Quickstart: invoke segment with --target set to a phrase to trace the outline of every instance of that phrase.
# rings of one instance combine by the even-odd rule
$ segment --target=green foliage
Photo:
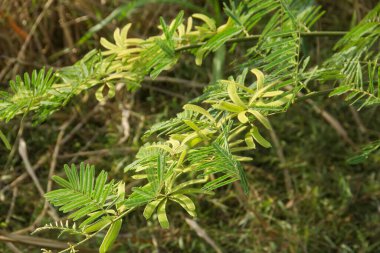
[[[70,212],[69,218],[76,221],[86,216],[91,213],[95,214],[82,223],[79,227],[83,227],[88,224],[94,221],[94,215],[97,219],[104,215],[113,214],[117,214],[110,209],[118,203],[117,185],[112,180],[110,183],[106,183],[107,179],[107,174],[104,170],[95,178],[95,170],[94,166],[86,166],[82,163],[78,173],[77,168],[73,165],[70,167],[66,165],[64,169],[68,178],[68,181],[58,176],[54,176],[53,180],[63,188],[49,192],[45,196],[49,202],[55,206],[60,207],[59,210],[65,213]]]
[[[17,115],[34,111],[41,121],[52,113],[64,105],[74,96],[97,85],[101,85],[96,96],[99,100],[104,100],[102,93],[105,85],[111,90],[106,98],[111,98],[114,94],[114,83],[118,81],[124,81],[131,90],[139,87],[142,80],[147,74],[154,78],[164,70],[171,68],[177,62],[179,55],[176,50],[184,46],[211,39],[218,35],[218,31],[213,31],[207,24],[193,28],[193,20],[190,16],[184,25],[182,11],[168,26],[162,18],[160,28],[162,35],[151,37],[145,40],[137,38],[127,38],[131,23],[120,29],[116,29],[114,33],[114,44],[103,38],[100,41],[105,50],[100,52],[94,50],[90,52],[74,65],[58,70],[53,73],[51,69],[45,76],[45,70],[34,71],[31,78],[26,73],[23,78],[17,77],[15,81],[10,82],[11,92],[0,91],[0,119],[9,121]],[[200,18],[205,16],[197,13],[194,18]],[[206,54],[214,48],[203,50]]]
[[[380,55],[376,47],[376,44],[380,37],[380,25],[379,21],[380,9],[380,3],[374,9],[370,11],[364,19],[336,44],[334,48],[337,52],[328,60],[325,63],[325,67],[334,69],[340,72],[342,77],[339,81],[339,85],[330,95],[332,96],[346,94],[346,101],[358,105],[359,109],[365,106],[375,105],[380,103],[380,94],[379,90],[380,84],[380,68],[379,70]]]
[[[27,73],[24,74],[23,79],[21,76],[17,76],[15,80],[11,80],[9,83],[11,91],[9,93],[5,92],[0,92],[0,118],[8,121],[16,115],[32,110],[41,106],[40,110],[44,110],[44,106],[49,106],[49,102],[42,99],[40,99],[44,96],[48,95],[48,93],[56,79],[51,68],[45,75],[45,70],[43,69],[39,71],[34,70],[31,76]]]
[[[82,91],[99,83],[102,77],[102,73],[107,67],[107,63],[101,61],[102,57],[97,51],[93,50],[87,54],[84,58],[74,65],[69,67],[64,68],[56,72],[51,69],[45,74],[45,70],[33,71],[31,78],[26,72],[23,79],[19,75],[15,81],[10,81],[11,92],[0,92],[0,119],[8,121],[17,115],[22,114],[26,114],[31,111],[35,111],[39,121],[46,119],[49,115],[67,103],[71,97],[78,94]],[[113,77],[107,77],[104,81],[111,79]]]
[[[263,20],[267,21],[255,44],[245,54],[247,61],[240,66],[242,72],[235,78],[231,77],[226,80],[219,80],[207,87],[202,95],[184,106],[182,111],[173,118],[155,125],[145,134],[145,138],[161,137],[162,141],[147,143],[141,147],[134,162],[125,167],[125,172],[140,180],[141,185],[132,188],[132,193],[126,196],[123,182],[107,182],[107,174],[104,170],[95,176],[95,167],[81,164],[79,170],[73,165],[64,167],[68,180],[55,176],[54,181],[62,188],[46,194],[46,199],[64,213],[71,213],[67,218],[79,223],[72,226],[59,224],[46,226],[37,230],[57,229],[67,233],[83,235],[87,237],[76,246],[109,227],[100,248],[100,253],[109,250],[121,229],[123,216],[143,206],[143,215],[147,220],[156,217],[162,228],[169,228],[168,207],[171,202],[179,205],[191,216],[195,217],[197,213],[193,195],[211,194],[219,188],[239,180],[244,193],[249,194],[249,184],[243,163],[252,160],[249,151],[272,146],[263,133],[267,130],[273,130],[268,117],[286,111],[294,102],[299,91],[307,87],[310,81],[334,81],[340,85],[330,95],[347,94],[347,100],[355,104],[360,102],[361,107],[379,104],[379,82],[378,53],[372,49],[380,36],[379,16],[380,4],[343,38],[335,46],[336,53],[321,66],[308,69],[309,56],[301,57],[302,35],[311,35],[314,24],[325,13],[310,1],[270,0],[265,1],[251,0],[225,5],[226,23],[217,28],[215,20],[203,14],[195,14],[184,22],[184,13],[180,12],[172,22],[168,23],[161,17],[159,28],[162,34],[145,39],[128,38],[131,23],[115,30],[113,35],[114,43],[102,38],[100,42],[105,49],[101,52],[92,51],[76,64],[55,72],[42,70],[10,82],[11,90],[0,94],[0,119],[10,120],[16,115],[34,111],[43,119],[68,102],[71,97],[95,86],[99,86],[95,96],[101,102],[115,95],[115,82],[123,81],[130,89],[136,89],[147,74],[155,78],[163,71],[173,68],[183,51],[190,51],[195,57],[195,63],[200,65],[208,54],[214,52],[229,42],[238,42],[251,37],[249,33]],[[352,158],[351,162],[356,163],[380,147],[376,141],[359,156]],[[340,182],[343,188],[348,188],[343,178]],[[202,24],[193,27],[193,19]],[[104,89],[110,90],[104,97]]]
[[[118,235],[122,225],[122,220],[117,220],[111,224],[109,229],[106,234],[102,243],[99,249],[99,253],[103,253],[107,252],[110,247],[112,246],[116,239]]]
[[[11,149],[11,146],[7,138],[1,130],[0,131],[0,138],[2,141],[5,147],[9,150]]]
[[[380,140],[378,140],[364,146],[359,153],[354,156],[353,156],[348,159],[347,160],[348,163],[353,165],[360,164],[366,161],[370,155],[376,152],[380,149]]]

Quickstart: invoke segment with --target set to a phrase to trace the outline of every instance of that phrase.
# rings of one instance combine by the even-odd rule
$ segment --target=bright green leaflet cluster
[[[180,55],[176,50],[185,46],[204,41],[208,42],[195,52],[198,63],[208,53],[217,49],[221,45],[207,44],[212,40],[218,38],[226,40],[242,32],[242,28],[230,19],[226,24],[216,28],[214,20],[202,14],[195,14],[187,19],[186,25],[183,21],[183,11],[168,26],[161,17],[159,27],[162,31],[162,35],[151,37],[145,40],[137,38],[127,38],[131,23],[120,29],[116,29],[114,33],[114,44],[103,38],[100,43],[105,47],[104,51],[93,50],[72,66],[60,69],[54,73],[50,69],[46,75],[44,70],[34,71],[30,78],[28,74],[24,74],[24,78],[18,76],[15,80],[10,82],[10,92],[0,92],[0,119],[8,121],[17,115],[34,111],[39,120],[43,120],[52,113],[64,105],[75,95],[94,86],[99,86],[96,96],[99,101],[113,97],[115,93],[115,82],[122,82],[128,85],[128,89],[137,89],[145,76],[149,75],[154,79],[164,70],[170,69],[177,61]],[[108,93],[106,97],[102,96],[104,87],[108,87]],[[198,20],[203,24],[193,27],[194,19]]]
[[[127,37],[131,24],[114,31],[114,43],[102,38],[101,43],[107,50],[99,52],[94,50],[76,64],[53,73],[42,70],[11,82],[11,91],[0,93],[0,119],[7,120],[33,110],[42,120],[68,102],[71,97],[98,84],[96,96],[100,102],[115,95],[115,82],[125,82],[130,89],[136,89],[147,74],[154,78],[164,70],[170,69],[178,60],[181,52],[190,51],[195,57],[195,62],[200,65],[205,57],[225,44],[252,38],[250,32],[265,17],[267,22],[257,41],[246,53],[246,62],[241,65],[241,74],[236,77],[217,81],[205,89],[204,94],[184,106],[184,110],[174,118],[154,125],[144,136],[162,136],[166,141],[147,143],[139,150],[135,161],[125,168],[125,172],[133,174],[133,178],[144,180],[144,185],[132,189],[132,193],[126,197],[123,182],[106,182],[107,173],[103,171],[96,175],[94,167],[82,165],[78,168],[65,166],[67,180],[57,176],[53,178],[62,188],[46,193],[46,198],[63,212],[68,213],[75,224],[63,223],[49,224],[37,230],[56,229],[69,233],[84,235],[84,239],[68,249],[72,250],[77,246],[93,237],[101,231],[108,229],[99,252],[106,252],[115,240],[122,225],[122,218],[140,206],[144,207],[143,215],[147,220],[156,217],[163,228],[170,227],[166,208],[169,202],[177,203],[191,216],[196,216],[196,207],[192,197],[197,194],[213,194],[213,190],[239,180],[243,189],[248,194],[249,188],[242,162],[252,160],[247,154],[259,146],[269,148],[270,144],[262,134],[262,129],[271,129],[268,116],[283,112],[296,100],[297,93],[312,81],[334,81],[339,85],[331,95],[348,93],[347,99],[365,106],[373,105],[379,102],[379,73],[378,62],[379,54],[373,47],[380,37],[379,14],[380,4],[357,26],[336,44],[336,53],[321,66],[309,67],[309,56],[301,57],[302,36],[313,34],[312,27],[323,14],[322,9],[308,1],[274,0],[245,0],[236,5],[233,0],[224,10],[229,20],[223,25],[218,27],[213,19],[202,14],[195,14],[184,21],[182,12],[169,25],[161,18],[159,27],[163,34],[145,40]],[[109,90],[107,96],[103,96],[105,87]],[[202,24],[194,27],[195,20]]]
[[[380,36],[380,4],[378,4],[362,21],[337,43],[335,47],[336,53],[324,63],[324,67],[328,68],[339,69],[341,76],[338,87],[331,93],[331,96],[347,94],[346,100],[353,104],[358,105],[360,109],[366,106],[380,104],[380,55],[378,43]]]

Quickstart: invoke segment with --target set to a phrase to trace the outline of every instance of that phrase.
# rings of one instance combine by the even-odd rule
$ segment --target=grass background
[[[288,112],[271,118],[274,134],[266,133],[266,137],[271,137],[274,148],[267,150],[261,149],[253,155],[254,161],[246,166],[250,187],[249,197],[244,195],[238,184],[233,184],[217,191],[216,196],[198,199],[199,216],[195,221],[189,220],[185,213],[175,206],[169,206],[171,226],[170,230],[162,230],[156,222],[146,222],[140,211],[128,217],[112,252],[301,252],[309,253],[326,252],[352,253],[380,252],[380,157],[378,153],[370,157],[364,164],[348,165],[346,161],[361,145],[380,137],[380,119],[378,106],[357,111],[339,98],[329,99],[325,96],[293,105]],[[90,90],[71,101],[66,107],[38,126],[33,125],[28,117],[22,124],[20,117],[0,126],[12,143],[17,143],[20,138],[26,141],[29,161],[35,169],[43,190],[49,183],[48,176],[53,166],[56,174],[62,175],[63,164],[84,162],[94,164],[99,169],[107,169],[113,177],[125,180],[129,191],[137,182],[122,172],[124,166],[133,160],[135,152],[142,143],[141,135],[154,123],[175,115],[187,101],[201,94],[203,88],[216,74],[226,77],[234,73],[233,60],[244,53],[248,45],[240,45],[235,54],[225,54],[223,72],[217,73],[213,70],[213,55],[208,57],[202,67],[195,66],[193,58],[185,54],[173,70],[165,73],[156,80],[147,79],[138,91],[131,93],[123,89],[118,91],[116,97],[100,106],[94,96],[94,90]],[[72,64],[92,48],[100,48],[99,37],[111,37],[114,28],[133,22],[131,32],[134,37],[146,38],[157,33],[158,18],[162,16],[169,21],[183,8],[187,16],[195,12],[201,12],[218,17],[218,1],[145,1],[107,0],[45,1],[1,0],[0,5],[0,89],[6,89],[7,82],[18,74],[45,66],[58,68]],[[26,238],[16,243],[4,242],[11,235],[28,235],[35,228],[51,221],[54,214],[44,207],[44,201],[32,180],[27,176],[24,164],[16,148],[11,153],[0,145],[0,252],[39,252],[42,246],[32,246]],[[316,25],[316,30],[349,30],[379,1],[375,0],[316,0],[327,12]],[[303,53],[311,55],[315,64],[332,54],[331,48],[338,38],[307,38],[303,44]],[[339,131],[326,121],[326,111],[344,130]],[[45,238],[56,239],[56,234],[42,233],[32,240],[38,242]],[[85,246],[96,249],[101,237]],[[313,89],[320,90],[327,88],[315,82]],[[58,146],[59,152],[54,156],[54,151]]]

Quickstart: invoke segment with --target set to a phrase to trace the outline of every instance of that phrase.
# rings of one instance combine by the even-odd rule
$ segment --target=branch
[[[67,243],[60,242],[60,241],[42,238],[33,236],[19,235],[14,234],[5,232],[6,231],[0,231],[0,241],[6,242],[19,243],[36,246],[37,247],[43,247],[57,249],[64,249],[68,247]],[[91,249],[85,248],[78,248],[83,252],[98,252],[96,251]]]
[[[315,31],[313,32],[299,32],[300,36],[305,37],[314,37],[333,36],[339,36],[337,37],[343,36],[347,34],[347,31]],[[262,36],[260,35],[251,35],[251,36],[239,38],[234,38],[226,41],[226,44],[239,43],[241,43],[253,41],[258,39]],[[201,42],[203,43],[199,43],[181,47],[175,49],[175,52],[180,52],[197,48],[201,47],[207,43],[205,42]]]

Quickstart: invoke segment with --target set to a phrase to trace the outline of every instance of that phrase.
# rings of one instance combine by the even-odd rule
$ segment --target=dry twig
[[[223,252],[219,246],[216,243],[207,233],[196,221],[188,218],[185,218],[186,223],[190,226],[190,228],[194,230],[200,238],[204,239],[217,253],[221,253]]]

